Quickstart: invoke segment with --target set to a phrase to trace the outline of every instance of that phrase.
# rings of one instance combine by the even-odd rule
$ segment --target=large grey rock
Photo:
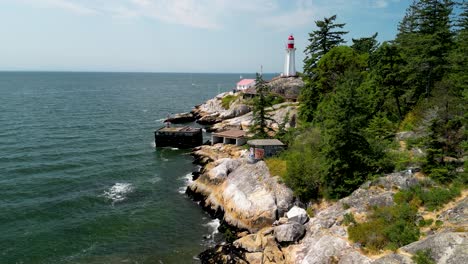
[[[256,234],[250,234],[248,235],[243,237],[233,242],[233,245],[244,249],[248,252],[262,252],[264,248],[262,245],[262,237]]]
[[[305,224],[307,222],[308,218],[307,212],[304,209],[297,206],[294,206],[288,211],[286,215],[287,217],[290,221],[294,221],[301,224]]]
[[[468,233],[464,232],[457,233],[453,232],[449,232],[443,233],[436,234],[429,236],[424,239],[410,244],[401,248],[403,250],[413,254],[420,250],[430,249],[431,253],[431,257],[439,264],[464,264],[468,263]]]
[[[414,264],[410,257],[404,255],[398,254],[390,254],[386,256],[385,256],[374,261],[373,264]]]
[[[396,134],[397,141],[398,140],[405,140],[416,136],[416,134],[412,131],[402,131],[404,132],[400,132]]]
[[[305,228],[303,225],[296,222],[291,222],[275,227],[274,228],[274,235],[277,241],[280,242],[295,242],[299,240],[303,236],[305,232]]]
[[[277,178],[270,176],[268,168],[263,160],[252,165],[245,160],[241,159],[224,159],[217,162],[215,167],[203,174],[196,180],[189,185],[190,190],[205,197],[204,205],[214,210],[222,210],[224,213],[224,220],[231,225],[248,230],[253,233],[264,227],[270,226],[277,218],[279,209],[282,212],[291,206],[293,200],[291,191],[286,191],[286,187],[279,183]]]
[[[195,121],[195,118],[193,114],[189,112],[187,113],[180,113],[176,114],[172,117],[167,118],[164,122],[170,122],[174,124],[185,123],[191,122]]]
[[[212,179],[221,178],[223,179],[227,177],[229,173],[233,171],[238,167],[242,164],[241,163],[238,159],[224,158],[223,159],[217,160],[215,163],[216,167],[215,167],[208,172],[209,177]]]
[[[224,120],[225,119],[233,118],[236,117],[244,115],[250,112],[251,111],[251,107],[247,105],[243,104],[234,104],[227,110],[222,112],[219,117]]]
[[[371,259],[367,257],[356,251],[350,251],[350,252],[343,255],[339,260],[338,264],[369,264],[373,261]]]
[[[307,254],[301,263],[304,264],[328,264],[331,260],[340,258],[346,250],[350,249],[351,247],[345,240],[332,236],[328,235],[324,235],[309,244],[307,248],[308,250]]]
[[[456,206],[441,213],[437,220],[440,220],[461,226],[468,226],[468,197],[465,197],[464,199],[459,202]]]
[[[407,189],[410,187],[418,184],[418,179],[411,174],[402,172],[396,172],[398,173],[393,173],[379,178],[370,184],[372,186],[378,186],[382,187],[386,190],[391,190],[396,187],[396,188],[401,189]]]
[[[246,253],[245,256],[246,261],[250,264],[262,264],[263,262],[263,253],[261,252],[255,252],[253,253]]]
[[[290,122],[286,125],[286,129],[292,126],[293,121],[297,115],[298,103],[285,102],[280,104],[275,105],[267,109],[269,113],[271,120],[267,121],[267,125],[271,127],[275,130],[278,130],[279,126],[284,122],[286,116],[289,116]],[[224,130],[231,127],[239,127],[247,131],[252,122],[252,112],[247,113],[233,118],[223,120],[223,121],[214,125],[213,129],[217,131]]]
[[[297,99],[300,93],[301,88],[304,86],[304,83],[300,77],[289,77],[287,78],[276,78],[268,82],[267,84],[270,88],[271,92],[281,95],[287,98],[288,99]]]

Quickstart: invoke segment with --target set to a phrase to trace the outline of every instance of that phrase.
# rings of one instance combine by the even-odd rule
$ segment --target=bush
[[[424,188],[420,185],[411,187],[410,189],[401,191],[395,194],[394,200],[397,204],[410,203],[414,204],[418,206],[422,205],[426,207],[430,211],[436,210],[440,208],[447,203],[458,197],[461,193],[460,187],[455,184],[451,184],[453,185],[447,188],[441,187],[434,187]]]
[[[425,249],[427,250],[418,250],[414,256],[412,256],[412,260],[417,264],[436,264],[436,262],[432,259],[431,254],[431,250],[429,249]]]
[[[270,175],[275,176],[279,176],[283,179],[286,174],[287,168],[286,160],[282,159],[278,157],[273,157],[271,158],[265,159],[265,162],[270,171]]]
[[[221,104],[223,108],[228,109],[229,109],[229,108],[233,101],[234,102],[239,96],[237,95],[228,95],[224,96],[221,100]]]
[[[369,250],[376,251],[383,249],[390,249],[394,250],[400,247],[415,241],[419,239],[419,229],[415,224],[417,209],[407,204],[397,204],[397,205],[386,207],[374,208],[372,213],[369,217],[369,221],[367,222],[357,224],[348,228],[349,238],[355,242],[359,242],[360,243]]]
[[[419,227],[423,227],[433,225],[431,224],[435,221],[432,219],[426,219],[428,220],[423,219],[419,221],[418,225]]]
[[[343,217],[343,224],[345,225],[356,224],[356,221],[353,214],[351,213],[346,213]]]
[[[309,201],[307,200],[318,198],[321,187],[325,184],[323,179],[324,171],[323,164],[325,163],[323,155],[320,153],[320,149],[322,142],[319,129],[312,129],[303,133],[295,139],[288,151],[283,154],[286,161],[287,170],[284,178],[286,185],[292,189],[295,195],[304,201]]]

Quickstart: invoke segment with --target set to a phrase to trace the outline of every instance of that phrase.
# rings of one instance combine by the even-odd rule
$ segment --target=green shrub
[[[450,181],[451,177],[449,176],[449,172],[448,168],[443,167],[439,167],[437,168],[433,168],[428,171],[430,178],[434,179],[436,181],[442,183],[446,183]]]
[[[285,101],[284,98],[280,96],[279,96],[272,95],[268,96],[267,100],[269,101],[270,105],[274,105],[282,103]]]
[[[348,225],[352,224],[356,224],[356,221],[353,214],[351,213],[346,213],[343,217],[343,224],[347,226]]]
[[[278,157],[273,157],[271,158],[265,159],[265,162],[270,171],[270,175],[275,176],[279,176],[282,178],[284,178],[285,174],[286,174],[287,168],[286,160],[282,159]]]
[[[420,250],[416,251],[416,254],[412,256],[412,260],[417,264],[436,264],[436,262],[432,259],[431,254],[431,250],[429,249],[425,249],[427,250]]]
[[[418,225],[419,227],[423,227],[432,225],[432,224],[434,220],[429,218],[430,219],[423,219],[419,221]]]
[[[384,248],[388,243],[388,239],[382,231],[385,227],[385,222],[381,219],[375,220],[358,224],[348,227],[348,231],[349,237],[352,241],[360,243],[363,246],[372,251],[377,251]]]
[[[221,100],[221,104],[223,108],[228,109],[229,109],[229,108],[233,101],[234,102],[239,96],[237,95],[228,95],[224,96]]]
[[[436,210],[440,208],[447,203],[451,201],[461,194],[461,190],[459,186],[455,184],[451,184],[453,185],[447,188],[441,187],[434,187],[424,188],[420,185],[411,187],[410,189],[401,191],[395,194],[394,201],[398,204],[408,203],[412,203],[418,206],[422,205],[426,207],[430,211]]]
[[[394,164],[396,172],[397,171],[401,171],[406,169],[413,163],[411,157],[410,152],[406,151],[397,151],[393,150],[386,153],[387,158]]]
[[[400,247],[415,241],[419,239],[419,229],[415,224],[417,209],[406,204],[397,204],[397,205],[386,207],[374,208],[373,211],[369,217],[369,221],[363,223],[359,223],[352,226],[348,227],[349,238],[355,242],[358,242],[371,251],[377,251],[385,248],[394,250]]]

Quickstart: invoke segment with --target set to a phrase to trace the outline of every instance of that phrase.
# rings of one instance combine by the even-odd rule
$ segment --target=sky
[[[350,32],[344,37],[349,43],[352,38],[367,37],[378,31],[378,41],[390,40],[395,37],[398,25],[411,1],[407,0],[0,0],[0,71],[69,71],[166,72],[255,73],[263,66],[263,72],[280,73],[283,68],[285,56],[285,44],[289,34],[294,34],[296,49],[296,69],[302,71],[303,52],[308,42],[308,33],[316,29],[314,21],[337,14],[337,23],[346,23],[345,30]]]

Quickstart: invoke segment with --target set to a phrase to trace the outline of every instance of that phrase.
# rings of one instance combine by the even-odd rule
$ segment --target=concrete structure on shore
[[[192,148],[197,146],[202,145],[203,141],[202,128],[195,128],[187,126],[181,127],[164,127],[159,129],[155,131],[155,143],[157,147],[167,147],[188,148]]]
[[[264,157],[270,157],[275,155],[284,150],[285,146],[286,145],[277,139],[253,139],[255,140],[250,140],[246,143],[252,148],[252,152],[253,152],[255,156],[255,159],[261,159]]]
[[[212,136],[212,140],[211,138],[212,145],[219,143],[228,144],[233,144],[237,146],[245,145],[246,141],[245,135],[246,135],[245,131],[241,130],[228,130],[223,132],[213,133]]]

